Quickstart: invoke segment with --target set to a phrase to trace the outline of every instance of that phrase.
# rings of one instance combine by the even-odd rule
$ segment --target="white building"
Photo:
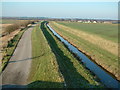
[[[82,22],[82,20],[77,21],[80,22]]]
[[[93,21],[93,23],[98,23],[95,21]]]

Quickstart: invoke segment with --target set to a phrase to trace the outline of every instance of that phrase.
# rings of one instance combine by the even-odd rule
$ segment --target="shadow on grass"
[[[42,81],[36,81],[34,82],[33,82],[29,84],[28,83],[28,88],[63,88],[63,82],[56,82]]]
[[[62,82],[55,82],[43,81],[39,81],[41,80],[37,81],[31,83],[27,85],[9,85],[11,84],[2,85],[2,89],[5,90],[9,90],[9,89],[13,90],[11,89],[15,90],[13,89],[20,90],[27,89],[25,90],[30,89],[34,90],[32,89],[42,88],[62,88],[63,84]]]
[[[91,87],[96,87],[98,86],[94,85],[89,84],[89,83],[84,77],[79,74],[71,61],[69,57],[67,57],[64,53],[58,46],[56,42],[50,33],[48,32],[46,27],[45,26],[46,22],[42,22],[41,25],[41,27],[40,27],[44,34],[52,50],[56,57],[57,61],[59,65],[60,72],[61,72],[65,80],[65,82],[67,86],[67,88],[86,88],[84,87],[88,88],[86,87],[93,88]]]

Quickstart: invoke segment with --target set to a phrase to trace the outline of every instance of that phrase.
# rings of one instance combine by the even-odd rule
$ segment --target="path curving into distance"
[[[13,55],[10,60],[7,66],[3,72],[2,73],[2,85],[3,89],[5,87],[13,87],[17,86],[16,87],[20,86],[25,85],[27,84],[27,80],[30,70],[32,59],[32,50],[31,39],[31,35],[33,28],[36,25],[32,25],[32,27],[31,27],[25,31],[18,44]]]

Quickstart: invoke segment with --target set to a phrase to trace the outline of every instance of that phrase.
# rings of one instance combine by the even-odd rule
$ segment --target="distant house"
[[[97,21],[93,21],[93,23],[97,23]]]
[[[87,23],[91,23],[90,19],[89,21],[88,19]]]
[[[78,22],[82,22],[82,20],[78,20],[80,21],[76,21]]]
[[[84,23],[92,23],[91,20],[86,20],[84,21],[82,22]]]

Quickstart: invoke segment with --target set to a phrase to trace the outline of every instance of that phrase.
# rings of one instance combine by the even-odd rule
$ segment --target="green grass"
[[[30,84],[29,83],[28,87],[33,88],[63,88],[64,86],[64,80],[59,70],[58,65],[56,61],[56,58],[48,44],[48,43],[42,32],[42,30],[41,30],[39,25],[37,25],[32,32],[32,55],[33,59],[32,60],[32,64],[30,74],[28,80],[28,81]]]
[[[85,67],[86,66],[81,65],[83,64],[75,58],[74,57],[63,44],[63,43],[58,40],[49,30],[44,24],[45,23],[44,21],[41,25],[41,29],[42,29],[45,36],[50,46],[56,57],[60,70],[64,78],[65,82],[67,86],[67,88],[99,88],[103,86],[95,80],[99,80],[98,79],[97,77],[92,75],[93,74],[89,72]]]
[[[25,29],[21,31],[16,35],[15,34],[14,38],[9,41],[7,47],[3,49],[6,54],[3,58],[2,61],[2,66],[0,70],[1,72],[3,68],[4,69],[6,66],[9,60],[14,52],[15,49],[19,41],[23,34],[26,29]]]
[[[111,53],[103,49],[98,46],[87,41],[82,38],[79,37],[74,34],[73,34],[68,31],[66,31],[62,29],[61,28],[56,26],[53,24],[51,24],[55,31],[59,32],[62,36],[71,42],[75,45],[81,50],[83,51],[88,55],[92,57],[94,57],[94,59],[97,63],[101,65],[110,72],[114,74],[115,75],[119,74],[118,73],[118,57],[115,55],[114,55]],[[68,24],[68,22],[63,22],[70,27],[76,28],[74,27],[76,26],[79,24],[77,23],[76,22],[77,25],[74,24],[76,23],[73,23]],[[86,28],[88,28],[90,27],[88,26],[83,25],[85,29]],[[91,31],[92,30],[88,31],[92,33],[96,30]],[[93,27],[91,26],[90,28],[94,28],[94,25]],[[87,30],[84,32],[88,32]],[[78,31],[78,33],[80,29],[81,30],[80,28]],[[95,26],[96,28],[98,27],[96,26]],[[96,25],[98,24],[93,24]],[[79,25],[81,25],[80,23]],[[105,32],[107,32],[106,30]]]
[[[76,22],[57,22],[57,23],[70,27],[74,29],[78,29],[79,32],[79,30],[84,31],[88,33],[97,35],[109,40],[113,41],[114,42],[118,42],[118,25],[108,24],[99,24],[101,23],[95,24],[91,24],[93,23],[89,24],[82,23]]]

